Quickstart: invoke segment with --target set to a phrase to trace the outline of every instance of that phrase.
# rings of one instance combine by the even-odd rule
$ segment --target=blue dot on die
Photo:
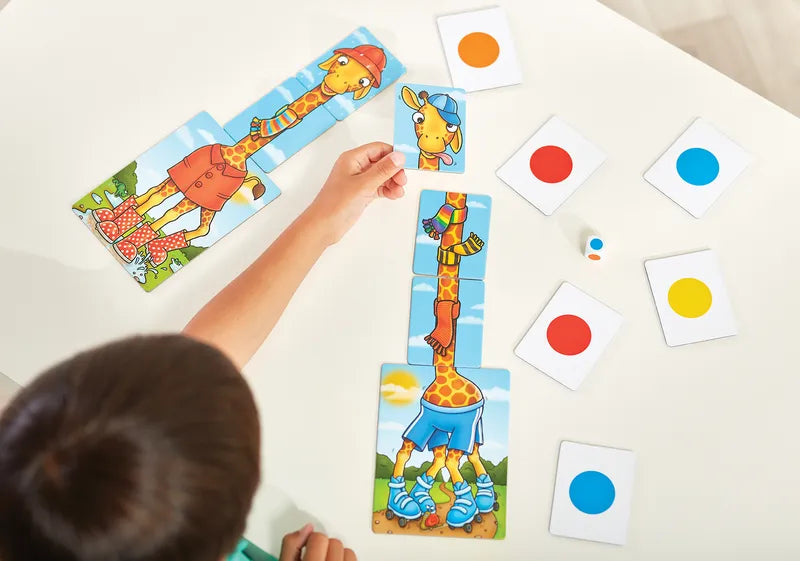
[[[603,513],[611,507],[615,499],[615,488],[611,480],[605,475],[596,471],[585,471],[576,476],[572,481],[569,488],[569,496],[572,503],[579,511],[592,515]]]
[[[678,174],[683,180],[692,185],[699,186],[707,185],[716,179],[719,173],[719,163],[715,155],[703,148],[689,148],[679,155],[676,166]]]
[[[593,238],[590,242],[590,246],[593,250],[597,251],[601,249],[604,245],[601,239],[597,238]]]

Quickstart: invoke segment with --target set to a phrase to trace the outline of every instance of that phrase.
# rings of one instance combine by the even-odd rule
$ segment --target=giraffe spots
[[[473,395],[477,395],[477,389],[475,385],[471,383],[468,383],[465,390],[468,394]]]
[[[435,383],[440,385],[444,385],[447,381],[447,378],[444,376],[439,375],[441,376],[437,376]]]
[[[439,393],[443,396],[449,396],[452,392],[453,390],[448,386],[443,386],[439,391]]]
[[[428,401],[434,405],[440,405],[442,400],[440,396],[435,393],[433,393],[426,397],[427,401]]]
[[[245,152],[245,148],[244,147],[240,145],[236,145],[235,148],[235,152],[241,154]]]
[[[452,382],[452,386],[455,390],[459,390],[465,386],[465,381],[461,379],[457,379]]]
[[[466,402],[466,397],[467,396],[462,393],[458,393],[452,396],[452,403],[458,406],[464,405]]]

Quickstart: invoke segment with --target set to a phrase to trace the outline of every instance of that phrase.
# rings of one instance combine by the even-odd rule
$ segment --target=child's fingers
[[[360,175],[363,179],[365,187],[369,187],[374,189],[386,182],[401,171],[405,160],[404,153],[393,151],[383,157],[372,165],[367,171]]]
[[[355,148],[344,153],[342,157],[346,163],[348,173],[357,174],[362,173],[368,170],[373,163],[377,162],[386,155],[392,152],[392,146],[383,142],[373,142]]]
[[[331,539],[329,542],[327,556],[325,561],[343,561],[344,557],[344,549],[343,545],[341,541],[337,539]]]
[[[285,535],[282,542],[280,561],[301,561],[301,553],[302,549],[306,544],[313,531],[313,524],[306,524],[304,527],[292,533]]]
[[[306,551],[302,561],[326,561],[329,544],[329,539],[325,534],[314,532],[308,539]]]
[[[357,561],[357,558],[355,553],[350,549],[345,549],[344,552],[343,560],[346,561]]]

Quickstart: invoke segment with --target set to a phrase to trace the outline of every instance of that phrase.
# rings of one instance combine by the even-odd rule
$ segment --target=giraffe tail
[[[298,124],[301,119],[294,111],[286,106],[284,106],[272,117],[268,119],[253,118],[250,125],[250,135],[251,139],[256,140],[260,138],[266,138],[274,136]]]

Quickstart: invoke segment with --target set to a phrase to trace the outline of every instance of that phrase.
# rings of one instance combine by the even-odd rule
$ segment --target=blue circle
[[[611,507],[615,499],[615,489],[611,480],[605,475],[596,471],[585,471],[576,476],[572,481],[569,488],[570,500],[577,509],[584,513],[593,515],[603,513]]]
[[[699,186],[707,185],[716,179],[719,173],[719,163],[716,157],[708,150],[701,148],[690,148],[681,153],[677,160],[676,166],[679,175],[683,180],[692,185]]]
[[[595,238],[590,241],[590,247],[594,250],[600,250],[603,246],[603,242],[599,238]]]

